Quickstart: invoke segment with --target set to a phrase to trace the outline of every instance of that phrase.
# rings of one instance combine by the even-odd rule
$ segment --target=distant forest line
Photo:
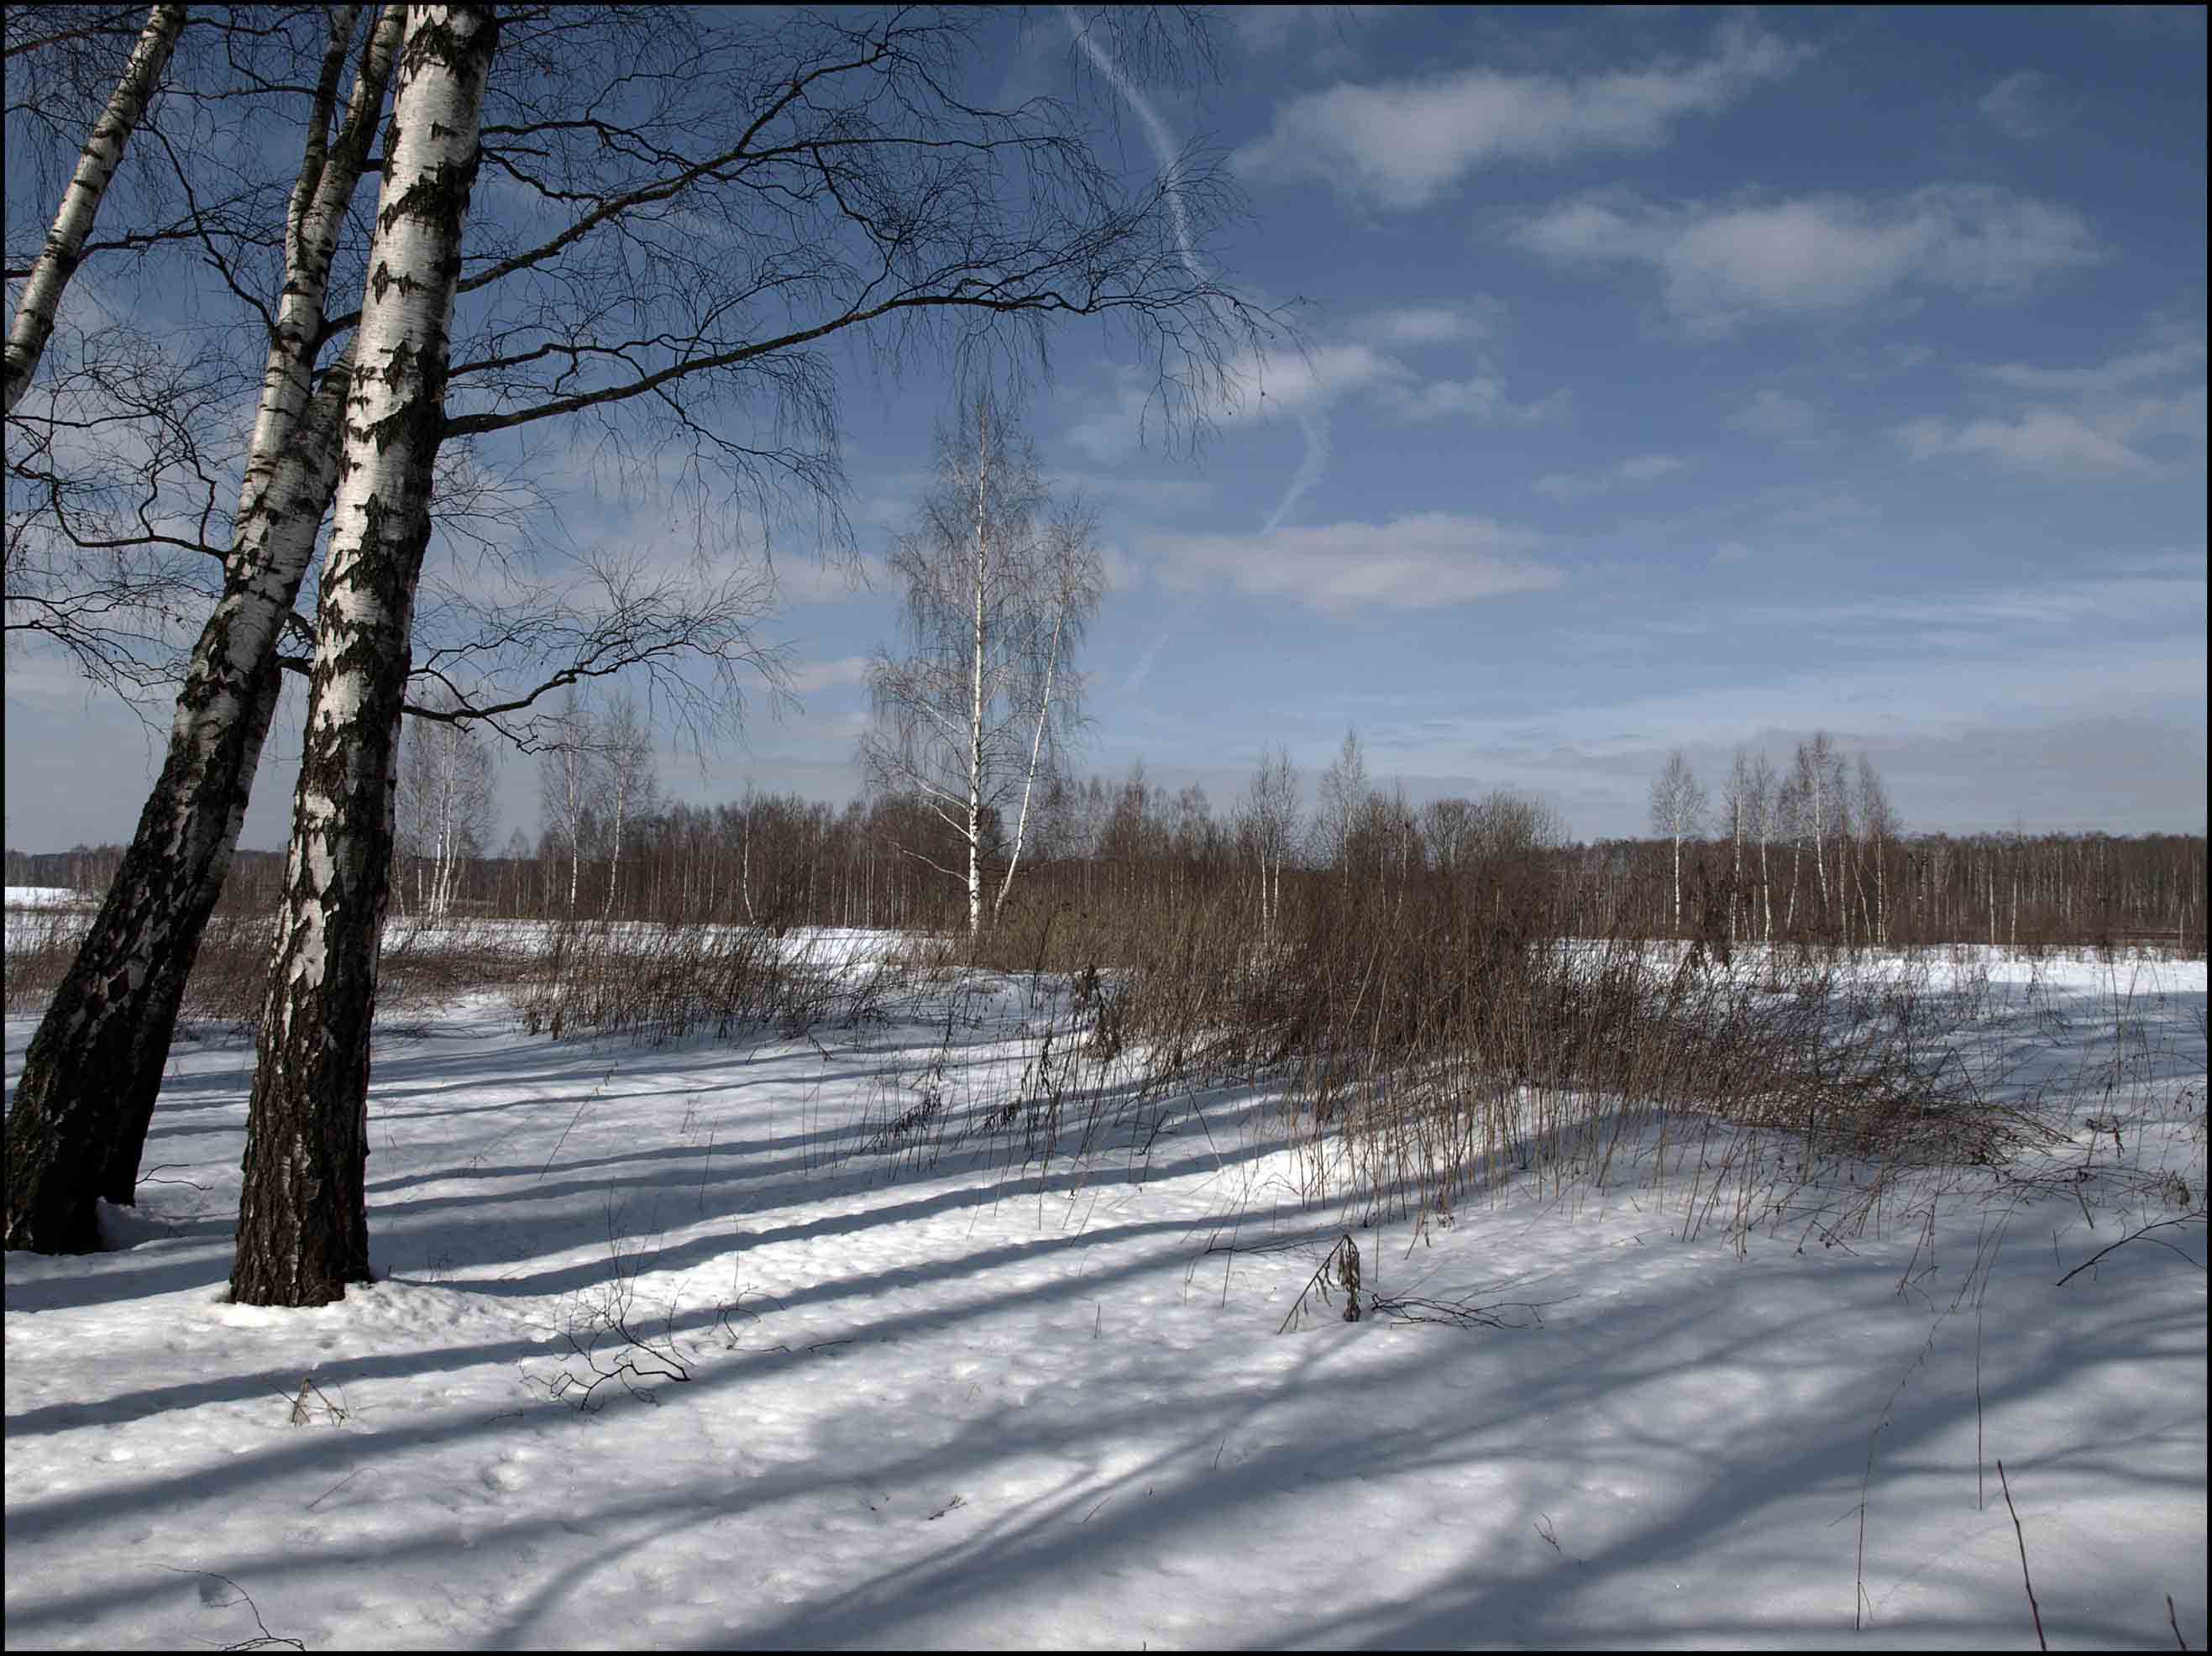
[[[1218,816],[1196,788],[1174,793],[1132,780],[1059,789],[1031,826],[1005,918],[1032,925],[1051,913],[1173,913],[1193,903],[1249,905],[1255,922],[1310,894],[1355,884],[1377,901],[1486,908],[1560,936],[1696,938],[1717,946],[1768,940],[1887,946],[1975,942],[2025,947],[2166,942],[2202,954],[2206,934],[2207,840],[2203,834],[1831,834],[1816,847],[1810,834],[1704,835],[1682,842],[1679,920],[1672,840],[1660,837],[1563,843],[1546,808],[1505,794],[1407,808],[1401,798],[1372,792],[1345,822],[1303,823],[1270,858],[1266,826],[1249,810]],[[434,856],[402,857],[393,913],[488,916],[957,930],[965,919],[957,845],[919,801],[892,798],[834,807],[787,794],[708,807],[672,803],[634,816],[615,845],[611,823],[586,820],[571,841],[544,834],[533,846],[518,830],[501,856],[471,852],[435,879]],[[7,884],[72,888],[98,897],[113,880],[124,848],[80,846],[61,852],[5,852]],[[239,851],[222,905],[233,914],[273,910],[283,879],[283,852]]]

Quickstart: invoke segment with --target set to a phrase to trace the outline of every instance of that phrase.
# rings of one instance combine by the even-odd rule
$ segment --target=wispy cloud
[[[1680,457],[1665,454],[1649,454],[1631,458],[1602,471],[1583,473],[1551,473],[1537,478],[1531,486],[1539,494],[1562,503],[1595,497],[1621,485],[1648,482],[1685,469],[1688,463]]]
[[[1228,427],[1285,416],[1298,421],[1307,437],[1306,465],[1316,479],[1329,452],[1326,421],[1329,410],[1346,399],[1363,398],[1372,410],[1416,423],[1459,418],[1494,425],[1535,425],[1565,417],[1571,405],[1571,394],[1562,388],[1534,398],[1516,398],[1502,374],[1481,361],[1470,376],[1431,378],[1415,370],[1402,358],[1364,340],[1319,344],[1302,355],[1279,354],[1261,363],[1247,357],[1227,370],[1231,393],[1213,417]],[[1068,427],[1067,440],[1102,464],[1124,458],[1141,444],[1147,395],[1133,377],[1125,377],[1114,391],[1109,404]],[[1270,522],[1279,522],[1312,480],[1297,481]]]
[[[1271,134],[1237,152],[1234,163],[1251,176],[1281,180],[1320,178],[1347,197],[1398,211],[1424,208],[1478,167],[1503,160],[1553,161],[1592,150],[1650,150],[1664,142],[1673,124],[1689,115],[1715,113],[1759,83],[1786,75],[1808,52],[1752,24],[1737,20],[1722,27],[1709,57],[1689,62],[1664,58],[1642,69],[1579,77],[1538,74],[1515,75],[1473,67],[1427,79],[1368,84],[1345,83],[1291,99],[1279,108]]]
[[[1728,423],[1735,429],[1762,435],[1784,436],[1801,433],[1814,424],[1818,416],[1812,404],[1771,388],[1759,390],[1751,403],[1730,417]]]
[[[1563,584],[1565,572],[1534,559],[1541,538],[1532,531],[1474,516],[1431,512],[1378,524],[1347,522],[1255,535],[1214,534],[1155,535],[1140,542],[1166,585],[1186,587],[1220,584],[1257,596],[1290,598],[1325,615],[1363,610],[1434,610],[1504,595],[1546,590]]]
[[[836,659],[802,662],[793,666],[791,672],[791,688],[801,695],[835,687],[860,684],[866,680],[869,662],[866,657],[852,656]]]
[[[1929,185],[1888,200],[1824,194],[1768,203],[1664,207],[1626,197],[1589,197],[1560,204],[1516,227],[1512,238],[1528,250],[1562,261],[1644,264],[1660,275],[1668,310],[1692,333],[1714,337],[1759,315],[1804,315],[1848,309],[1912,287],[1999,294],[2016,292],[2052,273],[2091,262],[2099,252],[2086,221],[2074,210],[1987,185],[1948,183]]]
[[[1356,4],[1324,7],[1316,5],[1245,3],[1231,8],[1228,18],[1242,45],[1255,55],[1266,56],[1281,52],[1310,35],[1316,40],[1316,61],[1325,64],[1349,59],[1353,32],[1401,8],[1393,5]]]
[[[2006,136],[2025,142],[2043,136],[2054,129],[2057,121],[2048,77],[2036,71],[2022,71],[2003,77],[1976,102],[1983,117]]]
[[[1908,421],[1897,428],[1897,437],[1912,460],[1925,460],[1943,456],[1978,456],[2024,470],[2052,467],[2095,470],[2145,470],[2150,463],[2125,445],[2065,411],[2045,408],[2014,416],[1954,421],[1929,416]]]
[[[1897,428],[1897,437],[1915,460],[1948,455],[1978,456],[2017,468],[2053,467],[2083,471],[2144,471],[2156,464],[2142,445],[2161,439],[2179,438],[2194,450],[2201,465],[2206,437],[2205,338],[2201,328],[2167,329],[2156,343],[2085,366],[2047,367],[2017,362],[1984,366],[1972,371],[1978,380],[2007,391],[2031,394],[2039,401],[1999,413],[1968,419],[1917,418]],[[2194,385],[2171,384],[2194,376]]]
[[[1390,346],[1402,347],[1445,344],[1483,338],[1492,331],[1489,320],[1474,305],[1413,304],[1380,309],[1357,319],[1352,325],[1353,334]]]
[[[2117,392],[2160,379],[2203,371],[2207,359],[2206,339],[2203,331],[2181,332],[2157,344],[2087,366],[2053,367],[2014,362],[1985,366],[1976,370],[1980,375],[2014,389],[2033,392]]]

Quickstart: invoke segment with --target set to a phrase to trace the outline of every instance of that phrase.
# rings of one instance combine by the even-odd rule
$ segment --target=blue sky
[[[1205,785],[1218,810],[1234,802],[1266,743],[1285,743],[1310,780],[1354,725],[1375,775],[1422,798],[1510,786],[1549,798],[1583,838],[1644,831],[1649,782],[1676,746],[1715,784],[1740,743],[1782,761],[1816,727],[1874,759],[1908,828],[2203,830],[2206,782],[2206,46],[2201,11],[1243,9],[1223,19],[1224,83],[1152,103],[1173,142],[1203,136],[1228,155],[1253,213],[1212,251],[1230,278],[1273,304],[1301,298],[1306,350],[1277,353],[1193,459],[1139,438],[1145,385],[1088,334],[1063,335],[1028,417],[1046,470],[1099,505],[1114,584],[1086,650],[1094,730],[1084,768]],[[789,540],[777,546],[804,711],[754,723],[746,750],[662,765],[671,795],[720,800],[757,783],[840,802],[854,795],[865,653],[892,634],[896,593],[848,589]],[[126,836],[159,751],[128,716],[10,658],[8,843],[30,848]],[[911,512],[942,404],[927,371],[885,391],[855,373],[843,385],[849,512],[866,555]],[[1064,85],[1071,43],[1046,12],[981,69],[1003,95]],[[297,741],[279,727],[245,843],[280,845]],[[598,501],[574,515],[603,532],[651,537],[653,513]],[[537,829],[533,776],[508,762],[501,828]],[[1121,104],[1117,149],[1133,171],[1155,165],[1146,118]]]

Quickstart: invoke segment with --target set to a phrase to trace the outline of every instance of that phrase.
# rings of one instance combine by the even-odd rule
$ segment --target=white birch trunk
[[[173,52],[186,15],[184,5],[156,5],[106,106],[92,128],[43,249],[27,278],[5,347],[4,412],[12,413],[27,390],[52,333],[63,292],[76,271],[106,193]]]
[[[985,400],[979,410],[980,437],[974,570],[970,736],[968,774],[967,826],[969,928],[971,938],[980,931],[981,919],[980,825],[983,761],[986,623],[985,599],[988,579],[988,551],[987,498],[989,463],[989,403]]]
[[[358,8],[339,8],[288,221],[288,279],[270,349],[222,593],[196,646],[175,713],[167,757],[116,881],[31,1044],[8,1123],[7,1246],[57,1253],[94,1247],[94,1199],[131,1203],[142,1152],[189,972],[228,869],[279,690],[278,638],[301,585],[337,477],[340,410],[350,388],[350,358],[312,391],[313,357],[336,238],[361,176],[400,36],[397,8],[374,30],[334,140],[327,133]]]
[[[1680,834],[1678,831],[1673,837],[1673,894],[1674,930],[1678,936],[1681,930]]]
[[[376,993],[381,926],[389,897],[398,728],[416,585],[430,531],[428,506],[440,433],[464,221],[477,164],[480,113],[498,27],[491,8],[419,6],[409,11],[356,351],[358,370],[346,410],[346,440],[318,617],[318,638],[287,870],[249,1111],[232,1295],[240,1304],[307,1306],[342,1299],[347,1283],[370,1280],[365,1198],[369,1036]]]

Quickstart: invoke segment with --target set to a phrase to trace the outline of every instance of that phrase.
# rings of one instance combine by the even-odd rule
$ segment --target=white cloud
[[[1611,485],[1608,480],[1586,474],[1552,473],[1539,476],[1531,485],[1534,490],[1548,499],[1563,503],[1585,499],[1604,492]]]
[[[1976,104],[1982,115],[2006,136],[2024,141],[2043,136],[2054,124],[2048,78],[2036,71],[2021,71],[1997,82]]]
[[[1595,497],[1624,483],[1648,482],[1684,469],[1688,463],[1679,457],[1664,454],[1651,454],[1632,458],[1601,472],[1583,474],[1554,473],[1538,477],[1531,486],[1536,492],[1557,501],[1566,502]]]
[[[1771,388],[1760,390],[1751,403],[1729,419],[1729,423],[1736,429],[1767,435],[1786,435],[1803,431],[1814,423],[1817,416],[1811,404]]]
[[[787,555],[777,559],[775,564],[776,597],[784,604],[838,604],[872,588],[884,573],[880,560],[864,555],[854,560]],[[906,509],[910,517],[913,507],[910,501]]]
[[[1911,458],[1917,461],[1948,455],[1982,456],[2011,466],[2031,469],[2144,470],[2149,463],[2121,442],[2062,409],[2042,408],[2014,418],[1985,417],[1958,422],[1929,416],[1912,420],[1898,428],[1897,435]]]
[[[1284,51],[1301,34],[1310,30],[1322,37],[1322,56],[1333,58],[1342,51],[1342,37],[1352,27],[1363,26],[1398,8],[1388,5],[1346,5],[1335,6],[1244,3],[1231,9],[1229,21],[1244,47],[1257,55],[1267,55]]]
[[[2201,371],[2206,364],[2206,340],[2202,331],[2182,334],[2161,344],[2124,354],[2096,365],[2074,367],[2046,367],[2019,363],[1984,366],[1976,372],[2015,390],[2034,392],[2114,392],[2148,381]]]
[[[1518,227],[1514,239],[1527,249],[1557,259],[1649,264],[1662,276],[1668,309],[1693,332],[1710,336],[1727,332],[1751,313],[1808,314],[1857,306],[1908,286],[1929,286],[1970,292],[2008,292],[2099,256],[2087,224],[2077,213],[1986,185],[1941,183],[1888,201],[1829,195],[1763,204],[1671,208],[1595,196],[1561,204]]]
[[[1395,385],[1385,389],[1385,399],[1411,421],[1424,421],[1458,416],[1470,417],[1487,423],[1532,425],[1565,417],[1571,406],[1571,393],[1563,388],[1532,403],[1516,403],[1508,397],[1503,379],[1492,375],[1479,375],[1462,380],[1442,379],[1415,385]]]
[[[2008,391],[2035,394],[2046,399],[1996,416],[1954,422],[1924,416],[1899,427],[1897,435],[1914,459],[1948,454],[1975,454],[2014,466],[2137,471],[2154,464],[2137,446],[2148,440],[2179,438],[2192,450],[2201,466],[2206,438],[2205,340],[2201,328],[2168,330],[2155,344],[2084,367],[2048,367],[2014,363],[1981,367],[1975,373]],[[2193,377],[2198,383],[2160,390],[2157,383]]]
[[[1723,567],[1747,562],[1753,557],[1753,549],[1741,541],[1730,540],[1723,543],[1716,549],[1710,561],[1713,566]]]
[[[865,682],[869,664],[866,657],[854,656],[835,659],[798,663],[791,671],[792,689],[802,695],[834,687],[859,684]]]
[[[1263,371],[1249,360],[1232,372],[1237,390],[1230,418],[1249,418],[1268,413],[1288,413],[1382,385],[1402,385],[1415,379],[1413,372],[1396,359],[1364,343],[1320,345],[1304,355],[1284,353],[1270,360]]]
[[[1322,179],[1344,193],[1402,211],[1424,207],[1476,168],[1498,160],[1553,161],[1589,150],[1650,149],[1665,142],[1670,124],[1687,115],[1717,112],[1760,82],[1787,74],[1807,52],[1750,24],[1734,21],[1718,31],[1712,55],[1693,64],[1662,59],[1646,69],[1576,78],[1468,69],[1425,80],[1364,85],[1344,83],[1291,99],[1279,107],[1270,135],[1237,152],[1235,163],[1254,176],[1279,179]]]
[[[1261,366],[1249,356],[1228,367],[1229,396],[1212,414],[1225,428],[1282,415],[1301,419],[1321,413],[1341,400],[1363,396],[1375,408],[1414,422],[1461,417],[1493,424],[1535,424],[1565,416],[1572,399],[1564,389],[1526,403],[1513,400],[1502,377],[1486,365],[1468,379],[1426,379],[1399,357],[1363,341],[1322,344],[1304,354],[1280,353]],[[1116,386],[1109,406],[1068,427],[1066,439],[1094,461],[1104,465],[1121,461],[1140,446],[1149,398],[1131,376]]]
[[[1533,532],[1478,517],[1431,512],[1376,524],[1347,522],[1255,535],[1202,534],[1150,536],[1141,544],[1165,585],[1189,588],[1219,583],[1256,596],[1290,598],[1326,615],[1363,609],[1404,610],[1442,609],[1507,594],[1546,590],[1563,584],[1564,572],[1533,560],[1540,538]]]
[[[1431,304],[1419,304],[1382,309],[1362,318],[1355,325],[1355,331],[1388,345],[1413,346],[1443,344],[1484,337],[1489,331],[1489,325],[1466,306]]]

